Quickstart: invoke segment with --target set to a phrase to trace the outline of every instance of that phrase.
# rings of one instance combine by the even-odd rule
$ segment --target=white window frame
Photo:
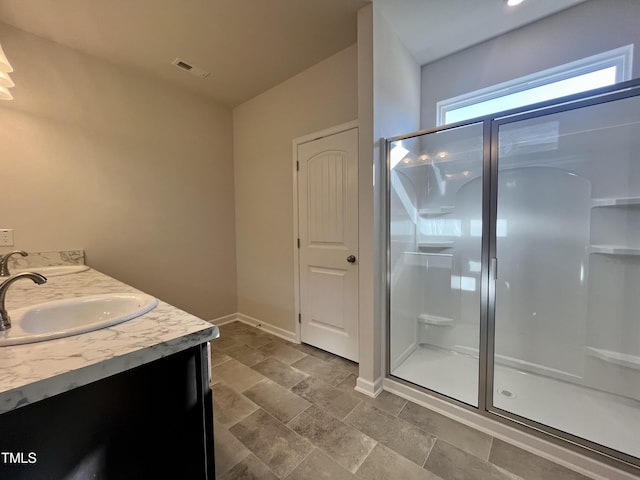
[[[633,44],[631,44],[575,61],[502,83],[437,102],[436,106],[437,114],[436,122],[438,126],[444,125],[447,114],[452,111],[489,100],[524,91],[548,84],[612,67],[616,67],[616,76],[615,83],[630,80],[632,74]],[[525,105],[514,105],[515,108]],[[488,115],[497,112],[487,112]]]

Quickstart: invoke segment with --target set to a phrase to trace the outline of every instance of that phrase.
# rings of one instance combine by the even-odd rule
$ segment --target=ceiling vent
[[[194,66],[183,60],[179,58],[177,58],[171,63],[178,68],[188,72],[189,73],[203,79],[211,74],[200,67]]]

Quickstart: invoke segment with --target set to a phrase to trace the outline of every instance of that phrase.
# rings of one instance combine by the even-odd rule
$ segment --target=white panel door
[[[358,132],[356,128],[298,145],[298,202],[300,250],[299,248],[301,333],[301,341],[352,360],[358,361],[358,272],[357,253],[358,237],[357,174],[358,148]]]

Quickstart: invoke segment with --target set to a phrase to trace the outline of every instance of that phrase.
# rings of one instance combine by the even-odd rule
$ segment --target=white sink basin
[[[89,266],[85,265],[56,265],[58,266],[53,266],[33,267],[29,268],[12,270],[12,274],[16,273],[27,272],[34,272],[39,273],[47,277],[59,276],[77,273],[85,271],[89,269]]]
[[[0,333],[0,346],[4,346],[30,343],[75,335],[108,327],[140,316],[148,312],[157,306],[158,300],[150,295],[139,293],[114,293],[79,297],[54,301],[9,311],[12,325],[10,329]]]

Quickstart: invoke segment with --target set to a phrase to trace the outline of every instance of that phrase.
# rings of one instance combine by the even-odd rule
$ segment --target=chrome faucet
[[[42,274],[27,272],[19,273],[12,276],[7,279],[0,284],[0,331],[8,330],[11,326],[10,317],[5,307],[5,299],[8,288],[16,281],[25,278],[30,279],[35,283],[39,285],[46,283],[47,279]]]
[[[0,277],[7,277],[11,275],[8,268],[8,261],[11,256],[15,254],[19,254],[24,257],[28,255],[28,253],[24,251],[20,250],[15,251],[11,252],[4,255],[0,256]]]

